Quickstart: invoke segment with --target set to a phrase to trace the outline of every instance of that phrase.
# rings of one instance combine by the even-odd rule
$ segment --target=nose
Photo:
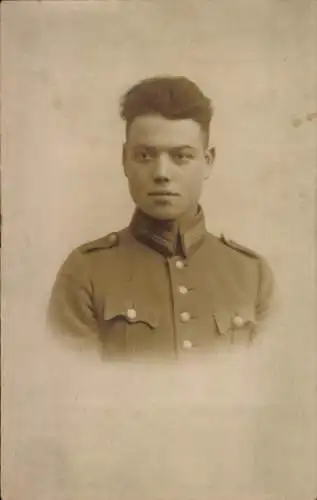
[[[170,160],[168,156],[168,155],[162,153],[158,158],[155,166],[154,175],[154,181],[158,183],[164,182],[168,182],[169,181],[171,177],[170,166]]]

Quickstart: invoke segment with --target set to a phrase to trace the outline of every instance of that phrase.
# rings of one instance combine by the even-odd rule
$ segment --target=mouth
[[[169,191],[152,191],[154,192],[149,192],[148,195],[154,197],[169,197],[180,196],[180,194],[175,192]]]

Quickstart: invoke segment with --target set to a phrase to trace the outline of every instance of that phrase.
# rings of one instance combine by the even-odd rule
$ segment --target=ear
[[[212,169],[213,164],[215,159],[216,154],[216,150],[215,147],[211,147],[207,149],[204,154],[205,158],[205,163],[206,165],[204,178],[207,179],[210,177]]]
[[[127,148],[126,143],[123,143],[122,150],[122,163],[124,170],[124,174],[127,178]]]

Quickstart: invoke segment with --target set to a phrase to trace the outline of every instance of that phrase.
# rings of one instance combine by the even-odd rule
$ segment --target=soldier
[[[50,322],[58,331],[85,338],[94,339],[104,355],[122,357],[158,355],[179,357],[186,353],[210,352],[221,346],[243,342],[248,344],[254,335],[258,321],[263,319],[268,312],[273,290],[272,272],[263,257],[223,237],[219,238],[206,231],[203,209],[199,204],[203,183],[210,175],[216,151],[209,147],[209,129],[213,111],[211,102],[195,83],[184,77],[155,77],[141,81],[128,90],[122,100],[121,116],[126,123],[126,136],[122,154],[124,171],[136,208],[128,227],[81,246],[71,252],[59,271],[50,300],[49,311]]]

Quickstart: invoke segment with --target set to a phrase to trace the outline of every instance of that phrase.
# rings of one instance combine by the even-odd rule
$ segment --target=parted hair
[[[153,114],[158,114],[167,119],[175,120],[186,119],[191,119],[199,124],[203,132],[209,136],[209,130],[210,124],[213,114],[213,108],[211,100],[206,96],[203,93],[196,83],[183,76],[155,76],[155,77],[144,79],[133,86],[122,96],[120,104],[120,116],[126,123],[126,128],[127,132],[133,120],[139,116]]]

